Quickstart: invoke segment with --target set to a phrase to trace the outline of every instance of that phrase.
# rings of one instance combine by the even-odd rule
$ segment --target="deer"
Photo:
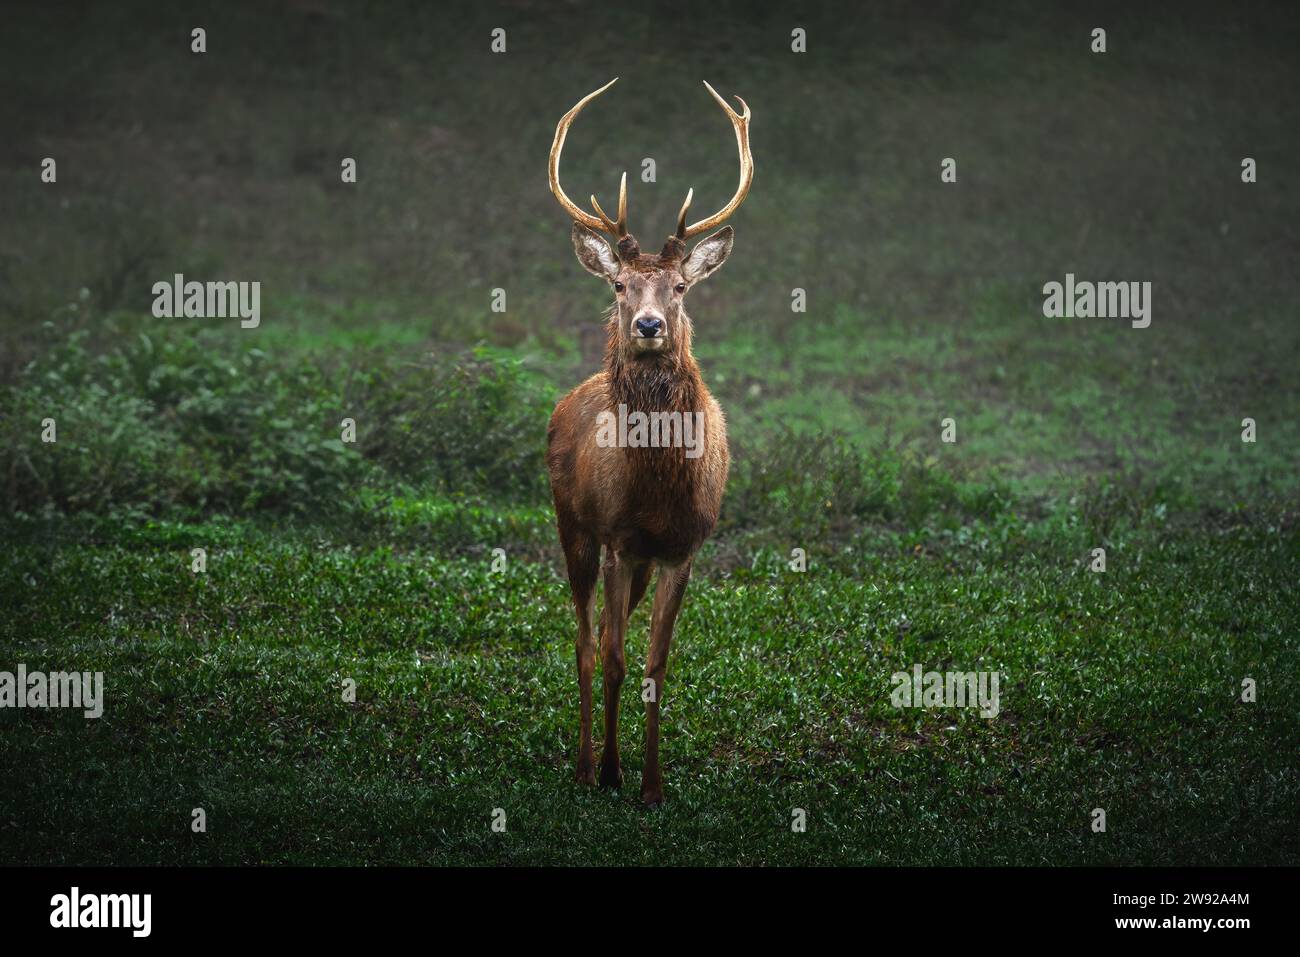
[[[642,696],[646,707],[646,737],[640,796],[645,807],[658,807],[664,800],[659,754],[659,718],[670,646],[696,553],[717,524],[727,479],[729,456],[724,413],[704,383],[691,349],[693,326],[683,304],[689,290],[724,264],[734,244],[731,225],[701,239],[687,255],[687,241],[724,223],[746,199],[754,172],[749,143],[750,109],[738,95],[740,114],[705,81],[706,88],[732,123],[739,153],[741,179],[733,198],[718,212],[687,226],[694,188],[688,190],[674,229],[657,255],[643,253],[627,226],[627,173],[620,180],[617,219],[610,219],[592,194],[590,213],[571,201],[560,184],[559,165],[568,130],[582,108],[617,82],[618,77],[581,99],[557,124],[549,160],[550,191],[573,220],[571,239],[580,265],[609,284],[615,299],[607,314],[603,368],[558,401],[549,423],[547,463],[559,537],[577,619],[576,651],[580,714],[576,776],[579,784],[596,785],[592,735],[592,688],[596,648],[591,625],[598,576],[603,578],[604,595],[599,624],[605,730],[599,777],[601,787],[618,789],[624,784],[618,745],[619,698],[626,671],[624,647],[628,621],[657,572]],[[602,441],[602,423],[627,410],[672,422],[675,414],[699,423],[696,449],[672,442],[652,443],[621,441]]]

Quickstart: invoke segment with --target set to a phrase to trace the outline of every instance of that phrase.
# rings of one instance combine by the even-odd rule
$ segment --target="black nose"
[[[654,318],[638,318],[635,322],[635,326],[639,335],[648,338],[655,338],[661,336],[664,324],[662,319]]]

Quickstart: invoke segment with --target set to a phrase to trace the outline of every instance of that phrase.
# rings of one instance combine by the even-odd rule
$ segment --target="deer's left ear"
[[[734,239],[734,232],[731,226],[726,226],[698,243],[681,266],[682,272],[688,281],[695,282],[710,274],[723,264],[731,251]]]

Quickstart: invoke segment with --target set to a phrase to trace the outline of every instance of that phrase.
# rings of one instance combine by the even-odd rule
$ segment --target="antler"
[[[719,225],[729,218],[745,199],[752,181],[754,169],[749,143],[749,124],[752,114],[742,97],[736,96],[744,112],[738,115],[706,80],[704,85],[722,108],[733,125],[738,146],[740,169],[739,185],[733,197],[720,211],[687,227],[686,218],[693,196],[693,188],[689,192],[679,214],[675,238],[683,241]]]
[[[565,193],[559,181],[559,163],[568,131],[576,117],[590,101],[604,92],[617,81],[618,77],[579,100],[575,106],[558,121],[550,154],[548,172],[550,187],[558,202],[574,220],[590,228],[616,236],[621,240],[627,239],[627,173],[623,173],[620,184],[617,220],[611,219],[603,210],[594,195],[589,198],[596,215],[579,208]],[[754,170],[749,141],[750,110],[743,98],[736,96],[744,112],[737,114],[706,80],[704,85],[726,114],[733,126],[737,141],[740,166],[739,184],[733,197],[722,209],[713,215],[688,226],[685,221],[693,198],[693,189],[689,190],[679,214],[674,238],[683,242],[726,221],[745,200],[751,184]]]
[[[559,163],[567,133],[575,118],[590,101],[605,91],[617,81],[617,76],[607,84],[584,97],[567,113],[559,120],[550,152],[548,173],[551,190],[560,204],[573,219],[592,229],[615,235],[621,239],[627,236],[626,217],[627,204],[626,171],[621,178],[617,221],[611,220],[601,208],[594,195],[590,197],[591,204],[598,215],[594,216],[578,207],[565,193],[559,181]]]
[[[603,228],[608,232],[615,232],[620,239],[627,236],[626,220],[627,204],[627,176],[626,171],[622,174],[620,182],[618,217],[617,221],[610,220],[599,204],[594,194],[590,196],[590,201],[603,223]]]

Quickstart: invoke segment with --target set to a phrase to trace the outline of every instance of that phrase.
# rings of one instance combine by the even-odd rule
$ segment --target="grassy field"
[[[1088,19],[1026,3],[1001,16],[958,3],[809,18],[810,54],[788,54],[790,18],[780,7],[714,5],[667,55],[649,13],[516,4],[435,18],[398,3],[363,21],[327,3],[211,7],[207,59],[188,54],[186,17],[132,3],[73,13],[32,6],[0,42],[0,59],[40,83],[0,105],[0,486],[0,669],[104,671],[105,715],[0,709],[0,863],[795,864],[1300,864],[1300,386],[1299,186],[1286,173],[1300,134],[1282,119],[1297,76],[1294,27],[1266,11],[1231,20],[1181,7],[1104,10],[1113,52],[1087,54]],[[585,114],[564,157],[573,195],[604,194],[645,155],[659,157],[660,182],[632,186],[634,226],[648,243],[692,184],[703,206],[732,188],[734,148],[697,80],[742,93],[753,108],[758,173],[729,265],[692,296],[698,359],[728,415],[734,464],[719,531],[701,553],[676,632],[663,715],[666,805],[648,813],[638,803],[643,725],[636,680],[624,688],[621,793],[573,783],[578,717],[572,617],[544,478],[545,423],[555,399],[595,367],[592,334],[606,294],[578,267],[541,171],[555,118],[583,93],[620,72],[635,90],[671,76],[672,122],[631,90]],[[147,289],[172,273],[263,281],[263,324],[151,318]],[[1155,283],[1153,325],[1042,318],[1041,286],[1067,273]],[[891,674],[923,669],[1001,672],[1000,714],[892,706]],[[629,634],[629,674],[644,662],[649,609],[638,609]],[[360,154],[358,189],[339,192],[336,156]],[[43,155],[60,157],[57,195],[33,177]],[[512,52],[493,59],[486,34],[507,25]],[[959,183],[940,186],[938,161],[958,156]],[[1260,158],[1260,183],[1239,182],[1241,156]],[[553,38],[566,33],[585,55],[557,58]],[[508,289],[507,313],[488,310],[491,288]],[[809,312],[790,312],[791,288],[808,290]],[[343,417],[356,419],[357,443],[338,440]],[[58,443],[41,442],[43,418],[58,420]]]
[[[1296,863],[1294,735],[1296,537],[1239,527],[1130,545],[1106,576],[1093,578],[1068,557],[988,563],[929,555],[866,558],[853,569],[814,569],[805,575],[744,570],[698,582],[682,617],[665,710],[670,800],[661,813],[645,813],[634,791],[640,752],[640,707],[626,707],[623,748],[632,786],[615,795],[573,784],[574,684],[564,587],[550,568],[525,562],[494,576],[481,560],[240,536],[197,580],[179,549],[110,547],[20,554],[6,562],[4,588],[24,640],[6,640],[6,657],[53,669],[69,659],[107,674],[107,718],[29,713],[6,730],[7,860],[82,863],[856,863],[861,864]],[[891,708],[888,675],[913,664],[999,670],[1005,676],[999,717]],[[1236,703],[1237,677],[1251,675],[1264,690],[1258,705]],[[207,809],[209,833],[189,833],[191,808]],[[1107,834],[1089,832],[1092,808],[1107,809]],[[792,808],[808,809],[808,832],[790,832]],[[645,612],[639,613],[632,653],[644,653]],[[489,829],[494,807],[507,812],[506,834]],[[357,681],[357,703],[343,703],[343,679]]]

